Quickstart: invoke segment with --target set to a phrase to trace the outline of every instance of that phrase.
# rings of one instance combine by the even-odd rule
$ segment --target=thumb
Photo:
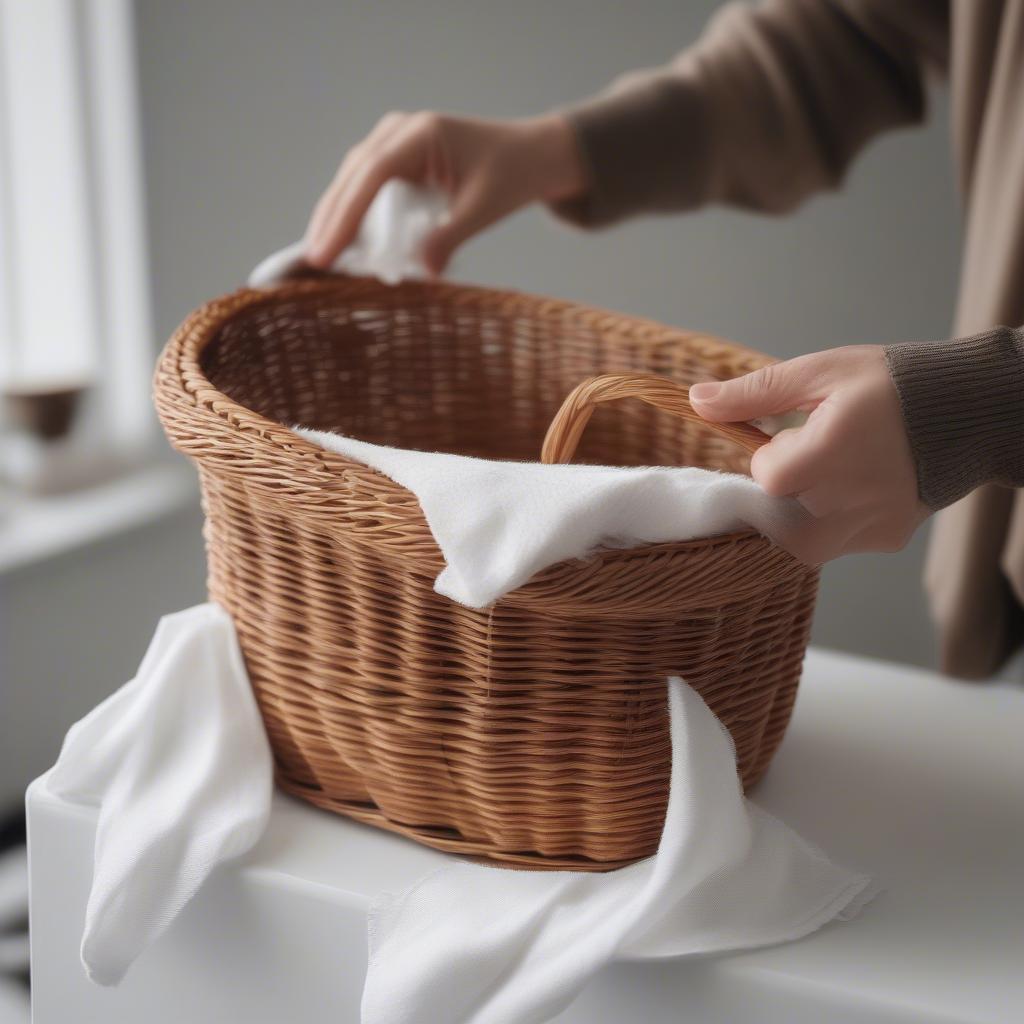
[[[737,378],[720,382],[704,382],[692,385],[689,390],[689,398],[695,410],[705,419],[720,422],[744,421],[798,409],[816,397],[812,392],[815,376],[806,356],[795,359],[772,364]]]
[[[431,232],[424,241],[422,253],[423,260],[428,270],[435,275],[443,272],[455,250],[466,241],[492,224],[513,208],[515,204],[504,204],[498,201],[489,175],[481,173],[469,179],[454,198],[447,220]]]

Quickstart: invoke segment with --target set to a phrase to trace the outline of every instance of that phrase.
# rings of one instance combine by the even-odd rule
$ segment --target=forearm
[[[993,483],[1024,488],[1024,328],[999,327],[972,337],[945,342],[919,342],[895,344],[886,348],[887,362],[900,399],[905,424],[917,470],[920,498],[933,510],[948,506],[982,484]]]
[[[766,211],[786,210],[817,190],[837,185],[855,154],[869,138],[886,128],[919,120],[923,114],[924,64],[940,62],[944,36],[944,2],[897,6],[880,0],[767,0],[759,5],[730,4],[715,16],[701,40],[668,66],[626,75],[600,96],[566,110],[589,172],[589,189],[572,201],[553,205],[558,214],[581,225],[601,225],[634,213],[689,209],[713,200]]]

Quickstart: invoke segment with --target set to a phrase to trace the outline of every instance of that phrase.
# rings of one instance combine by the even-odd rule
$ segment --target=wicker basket
[[[601,870],[652,854],[663,827],[670,759],[665,677],[678,673],[696,688],[733,735],[741,777],[748,787],[763,774],[790,718],[812,615],[818,574],[752,532],[621,550],[552,566],[484,611],[465,608],[433,592],[443,561],[414,496],[378,472],[301,440],[287,425],[300,424],[398,446],[507,459],[534,459],[567,394],[595,373],[630,376],[585,384],[564,407],[548,439],[547,453],[602,464],[688,464],[746,472],[757,434],[683,419],[682,391],[635,376],[653,373],[682,384],[734,376],[768,362],[752,351],[648,322],[551,300],[453,285],[408,283],[391,288],[363,279],[331,278],[290,283],[268,292],[243,291],[205,305],[184,323],[167,345],[156,374],[156,402],[170,441],[197,462],[204,496],[210,596],[231,612],[271,742],[281,787],[315,804],[447,850],[519,865]],[[657,404],[606,400],[639,392]]]

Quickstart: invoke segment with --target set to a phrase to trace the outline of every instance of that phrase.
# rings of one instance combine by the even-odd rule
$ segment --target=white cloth
[[[272,758],[230,617],[219,605],[206,604],[163,618],[135,677],[71,728],[45,783],[51,792],[70,801],[99,807],[92,882],[80,955],[88,975],[99,984],[116,985],[142,950],[162,934],[218,864],[248,851],[266,828],[272,790]]]
[[[527,1024],[546,1020],[569,1003],[597,970],[614,958],[642,959],[734,950],[797,938],[857,910],[868,894],[868,878],[838,867],[780,822],[744,798],[736,774],[731,738],[695,692],[677,679],[669,680],[672,756],[670,802],[657,856],[610,874],[519,872],[458,862],[430,874],[401,895],[382,893],[374,902],[369,919],[370,951],[362,1024]],[[82,959],[90,978],[102,984],[117,984],[136,957],[170,925],[216,865],[250,850],[265,828],[270,803],[272,759],[228,615],[209,603],[163,619],[135,678],[72,728],[46,784],[54,795],[99,807],[93,880],[82,943]]]
[[[568,558],[582,557],[600,545],[624,546],[698,538],[752,528],[784,545],[803,528],[810,517],[794,498],[771,498],[748,477],[693,468],[630,468],[502,462],[441,453],[411,451],[371,444],[332,433],[296,428],[297,433],[325,448],[371,466],[414,493],[447,564],[434,585],[438,592],[471,607],[485,607],[545,567]]]
[[[373,276],[388,284],[396,284],[405,278],[421,278],[427,275],[421,259],[421,247],[428,234],[445,220],[448,210],[448,198],[439,190],[420,188],[399,180],[391,180],[380,189],[362,222],[355,242],[343,251],[335,262],[333,269],[355,275]],[[303,242],[296,242],[269,256],[251,272],[248,283],[253,287],[267,287],[279,282],[302,268]]]
[[[869,878],[838,867],[823,854],[743,796],[736,772],[732,739],[696,693],[678,678],[669,680],[672,751],[671,791],[663,835],[656,856],[609,874],[514,871],[461,862],[431,874],[400,895],[382,894],[371,908],[369,968],[361,1008],[365,1024],[541,1024],[562,1011],[599,969],[615,958],[650,959],[714,953],[782,942],[806,935],[833,918],[852,916],[868,896]]]

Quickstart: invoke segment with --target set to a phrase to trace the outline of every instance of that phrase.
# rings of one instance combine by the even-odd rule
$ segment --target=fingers
[[[809,566],[820,566],[834,559],[850,553],[853,526],[847,517],[840,515],[817,519],[811,519],[789,535],[780,538],[781,546],[800,561]]]
[[[815,476],[815,457],[799,430],[786,430],[778,434],[767,444],[756,451],[751,459],[751,475],[767,494],[774,496],[796,495],[808,487]]]
[[[395,176],[392,162],[384,157],[363,165],[350,176],[325,219],[321,235],[321,241],[310,246],[307,251],[307,258],[312,265],[321,268],[328,268],[341,252],[354,241],[364,216],[377,193],[387,180]]]
[[[347,155],[334,180],[313,212],[306,235],[305,259],[316,268],[327,268],[356,237],[363,218],[383,184],[393,178],[435,186],[447,192],[451,201],[448,219],[425,240],[423,258],[429,272],[441,273],[456,248],[472,236],[529,201],[576,186],[579,159],[571,129],[563,119],[536,119],[518,122],[488,121],[423,112],[415,114],[387,115],[370,134]]]
[[[385,115],[365,140],[349,151],[332,183],[316,206],[307,229],[304,256],[311,265],[322,269],[330,266],[341,252],[354,241],[363,217],[382,185],[391,178],[405,175],[414,177],[417,164],[422,164],[422,151],[427,144],[423,130],[427,127],[425,118],[397,113]]]
[[[692,404],[701,415],[717,421],[748,420],[793,409],[811,409],[805,426],[781,432],[751,456],[751,474],[769,495],[797,498],[792,528],[777,541],[807,564],[819,564],[848,553],[864,551],[899,551],[930,512],[920,500],[917,475],[898,402],[881,347],[869,345],[835,349],[772,366],[716,386],[697,385],[691,389]]]
[[[316,205],[307,228],[305,238],[305,255],[307,260],[315,265],[328,262],[321,259],[321,253],[332,241],[328,235],[328,224],[333,221],[339,202],[355,170],[369,160],[371,147],[376,139],[384,135],[389,123],[394,124],[398,115],[390,114],[380,120],[368,137],[348,150],[333,180]]]
[[[424,242],[422,258],[429,272],[439,276],[447,265],[453,252],[464,242],[480,232],[511,211],[518,204],[513,193],[507,192],[503,201],[497,198],[494,187],[493,177],[485,166],[471,177],[458,192],[452,204],[447,221],[434,230]]]
[[[705,419],[720,422],[744,421],[785,412],[806,406],[821,397],[818,389],[819,379],[819,364],[816,354],[774,364],[729,381],[699,383],[690,387],[689,396],[693,407]]]
[[[333,220],[339,199],[355,166],[358,165],[361,151],[358,146],[350,150],[344,159],[335,178],[316,205],[306,230],[304,241],[304,253],[306,260],[315,266],[326,266],[332,259],[327,251],[334,241],[328,234],[327,225]]]
[[[826,484],[815,484],[806,489],[794,492],[796,498],[812,517],[819,519],[838,513],[844,509],[844,503],[837,494],[835,486],[830,482]]]
[[[837,465],[833,449],[835,440],[837,415],[836,403],[827,400],[814,409],[802,427],[783,430],[755,452],[751,459],[751,475],[766,493],[775,496],[796,495],[802,498],[808,494],[820,509],[823,496],[836,481],[837,474],[843,473],[843,466]],[[808,510],[820,514],[812,508]]]

